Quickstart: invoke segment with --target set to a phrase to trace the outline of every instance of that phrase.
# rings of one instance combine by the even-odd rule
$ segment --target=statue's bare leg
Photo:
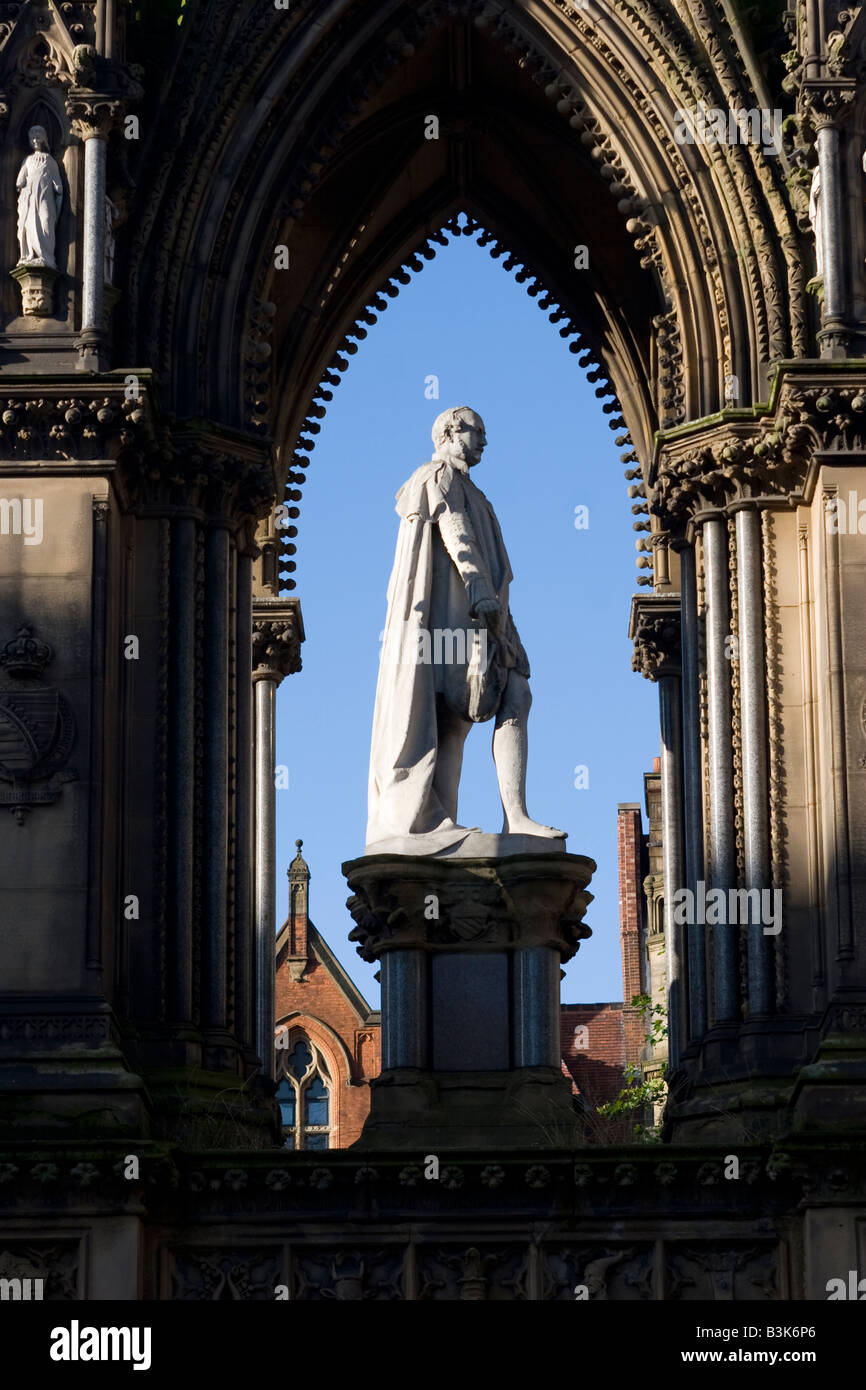
[[[496,719],[493,737],[493,753],[504,814],[503,833],[532,835],[564,839],[567,833],[534,821],[529,815],[526,805],[527,733],[528,716],[532,698],[528,679],[511,669]]]
[[[433,780],[433,789],[445,811],[448,820],[456,825],[457,821],[458,792],[462,766],[465,741],[473,722],[465,720],[448,707],[440,696],[437,700],[437,717],[438,743],[436,767]]]

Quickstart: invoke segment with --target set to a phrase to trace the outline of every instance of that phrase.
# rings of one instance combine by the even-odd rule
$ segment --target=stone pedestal
[[[18,283],[22,298],[22,314],[26,317],[51,317],[53,313],[54,287],[60,273],[55,268],[43,265],[19,264],[10,271],[11,276]]]
[[[342,865],[353,895],[347,903],[356,925],[350,936],[366,961],[381,960],[382,1000],[382,1074],[372,1085],[371,1110],[358,1146],[433,1152],[446,1148],[483,1149],[568,1145],[576,1135],[570,1083],[561,1072],[559,979],[561,964],[571,958],[591,930],[581,921],[592,895],[585,891],[596,866],[590,859],[557,851],[482,858],[445,858],[391,854],[368,855]]]

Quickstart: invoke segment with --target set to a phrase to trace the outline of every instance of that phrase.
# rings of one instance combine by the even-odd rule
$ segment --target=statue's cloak
[[[529,677],[529,664],[507,607],[512,570],[492,506],[465,470],[436,458],[418,468],[396,496],[400,520],[395,559],[388,588],[387,613],[376,694],[369,775],[367,846],[397,837],[436,836],[439,850],[457,843],[470,832],[450,820],[433,787],[437,750],[437,697],[464,719],[481,723],[496,714],[511,667]],[[474,613],[475,603],[491,597],[498,599],[501,618],[496,636]]]
[[[51,155],[44,151],[34,151],[25,160],[19,173],[18,224],[19,249],[23,261],[55,267],[54,250],[59,197],[62,191],[58,165]]]

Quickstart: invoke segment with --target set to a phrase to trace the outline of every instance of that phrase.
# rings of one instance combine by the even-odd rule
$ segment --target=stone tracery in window
[[[285,1147],[289,1149],[323,1150],[331,1147],[331,1081],[327,1066],[322,1056],[304,1034],[293,1034],[289,1041],[289,1047],[278,1052],[277,1080],[278,1084],[276,1098],[280,1107]]]

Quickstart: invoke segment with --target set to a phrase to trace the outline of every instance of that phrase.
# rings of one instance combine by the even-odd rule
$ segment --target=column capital
[[[273,469],[269,446],[207,422],[179,422],[170,426],[154,417],[154,449],[146,454],[129,453],[119,480],[123,488],[125,504],[134,510],[169,511],[195,509],[199,515],[234,532],[246,522],[248,533],[243,542],[244,553],[256,553],[252,541],[252,523],[273,501]]]
[[[352,895],[347,904],[356,926],[349,934],[363,960],[374,962],[389,952],[416,949],[432,954],[473,954],[490,949],[513,952],[540,947],[556,949],[563,963],[570,960],[592,932],[583,920],[591,895],[586,891],[597,864],[586,856],[565,854],[545,856],[543,873],[533,855],[472,859],[396,854],[367,855],[342,864]],[[425,916],[425,901],[432,892],[438,900],[437,918]]]
[[[305,637],[299,598],[257,598],[253,599],[253,681],[268,680],[278,686],[286,675],[295,673],[301,669],[300,646]]]
[[[707,506],[693,512],[690,518],[690,530],[699,530],[705,523],[716,520],[726,522],[727,514],[724,508],[716,506]]]
[[[665,448],[660,458],[656,494],[650,509],[672,528],[684,527],[696,512],[727,507],[731,502],[771,493],[783,495],[803,482],[809,450],[804,436],[793,434],[786,419],[778,428],[749,425],[730,425],[711,429],[690,440],[677,440]]]
[[[801,88],[799,104],[803,115],[807,115],[815,131],[828,127],[839,128],[850,120],[852,104],[856,96],[857,87],[854,78],[837,77],[805,82]]]
[[[66,97],[66,109],[72,131],[78,138],[85,142],[91,139],[107,140],[111,131],[123,116],[124,102],[115,95],[72,89]]]
[[[659,517],[661,525],[675,532],[686,530],[689,522],[708,509],[728,510],[732,504],[753,498],[801,499],[817,452],[861,452],[866,450],[866,370],[860,365],[847,361],[831,372],[811,363],[801,368],[785,364],[771,382],[770,406],[753,419],[711,417],[658,442],[652,466],[650,511]]]

